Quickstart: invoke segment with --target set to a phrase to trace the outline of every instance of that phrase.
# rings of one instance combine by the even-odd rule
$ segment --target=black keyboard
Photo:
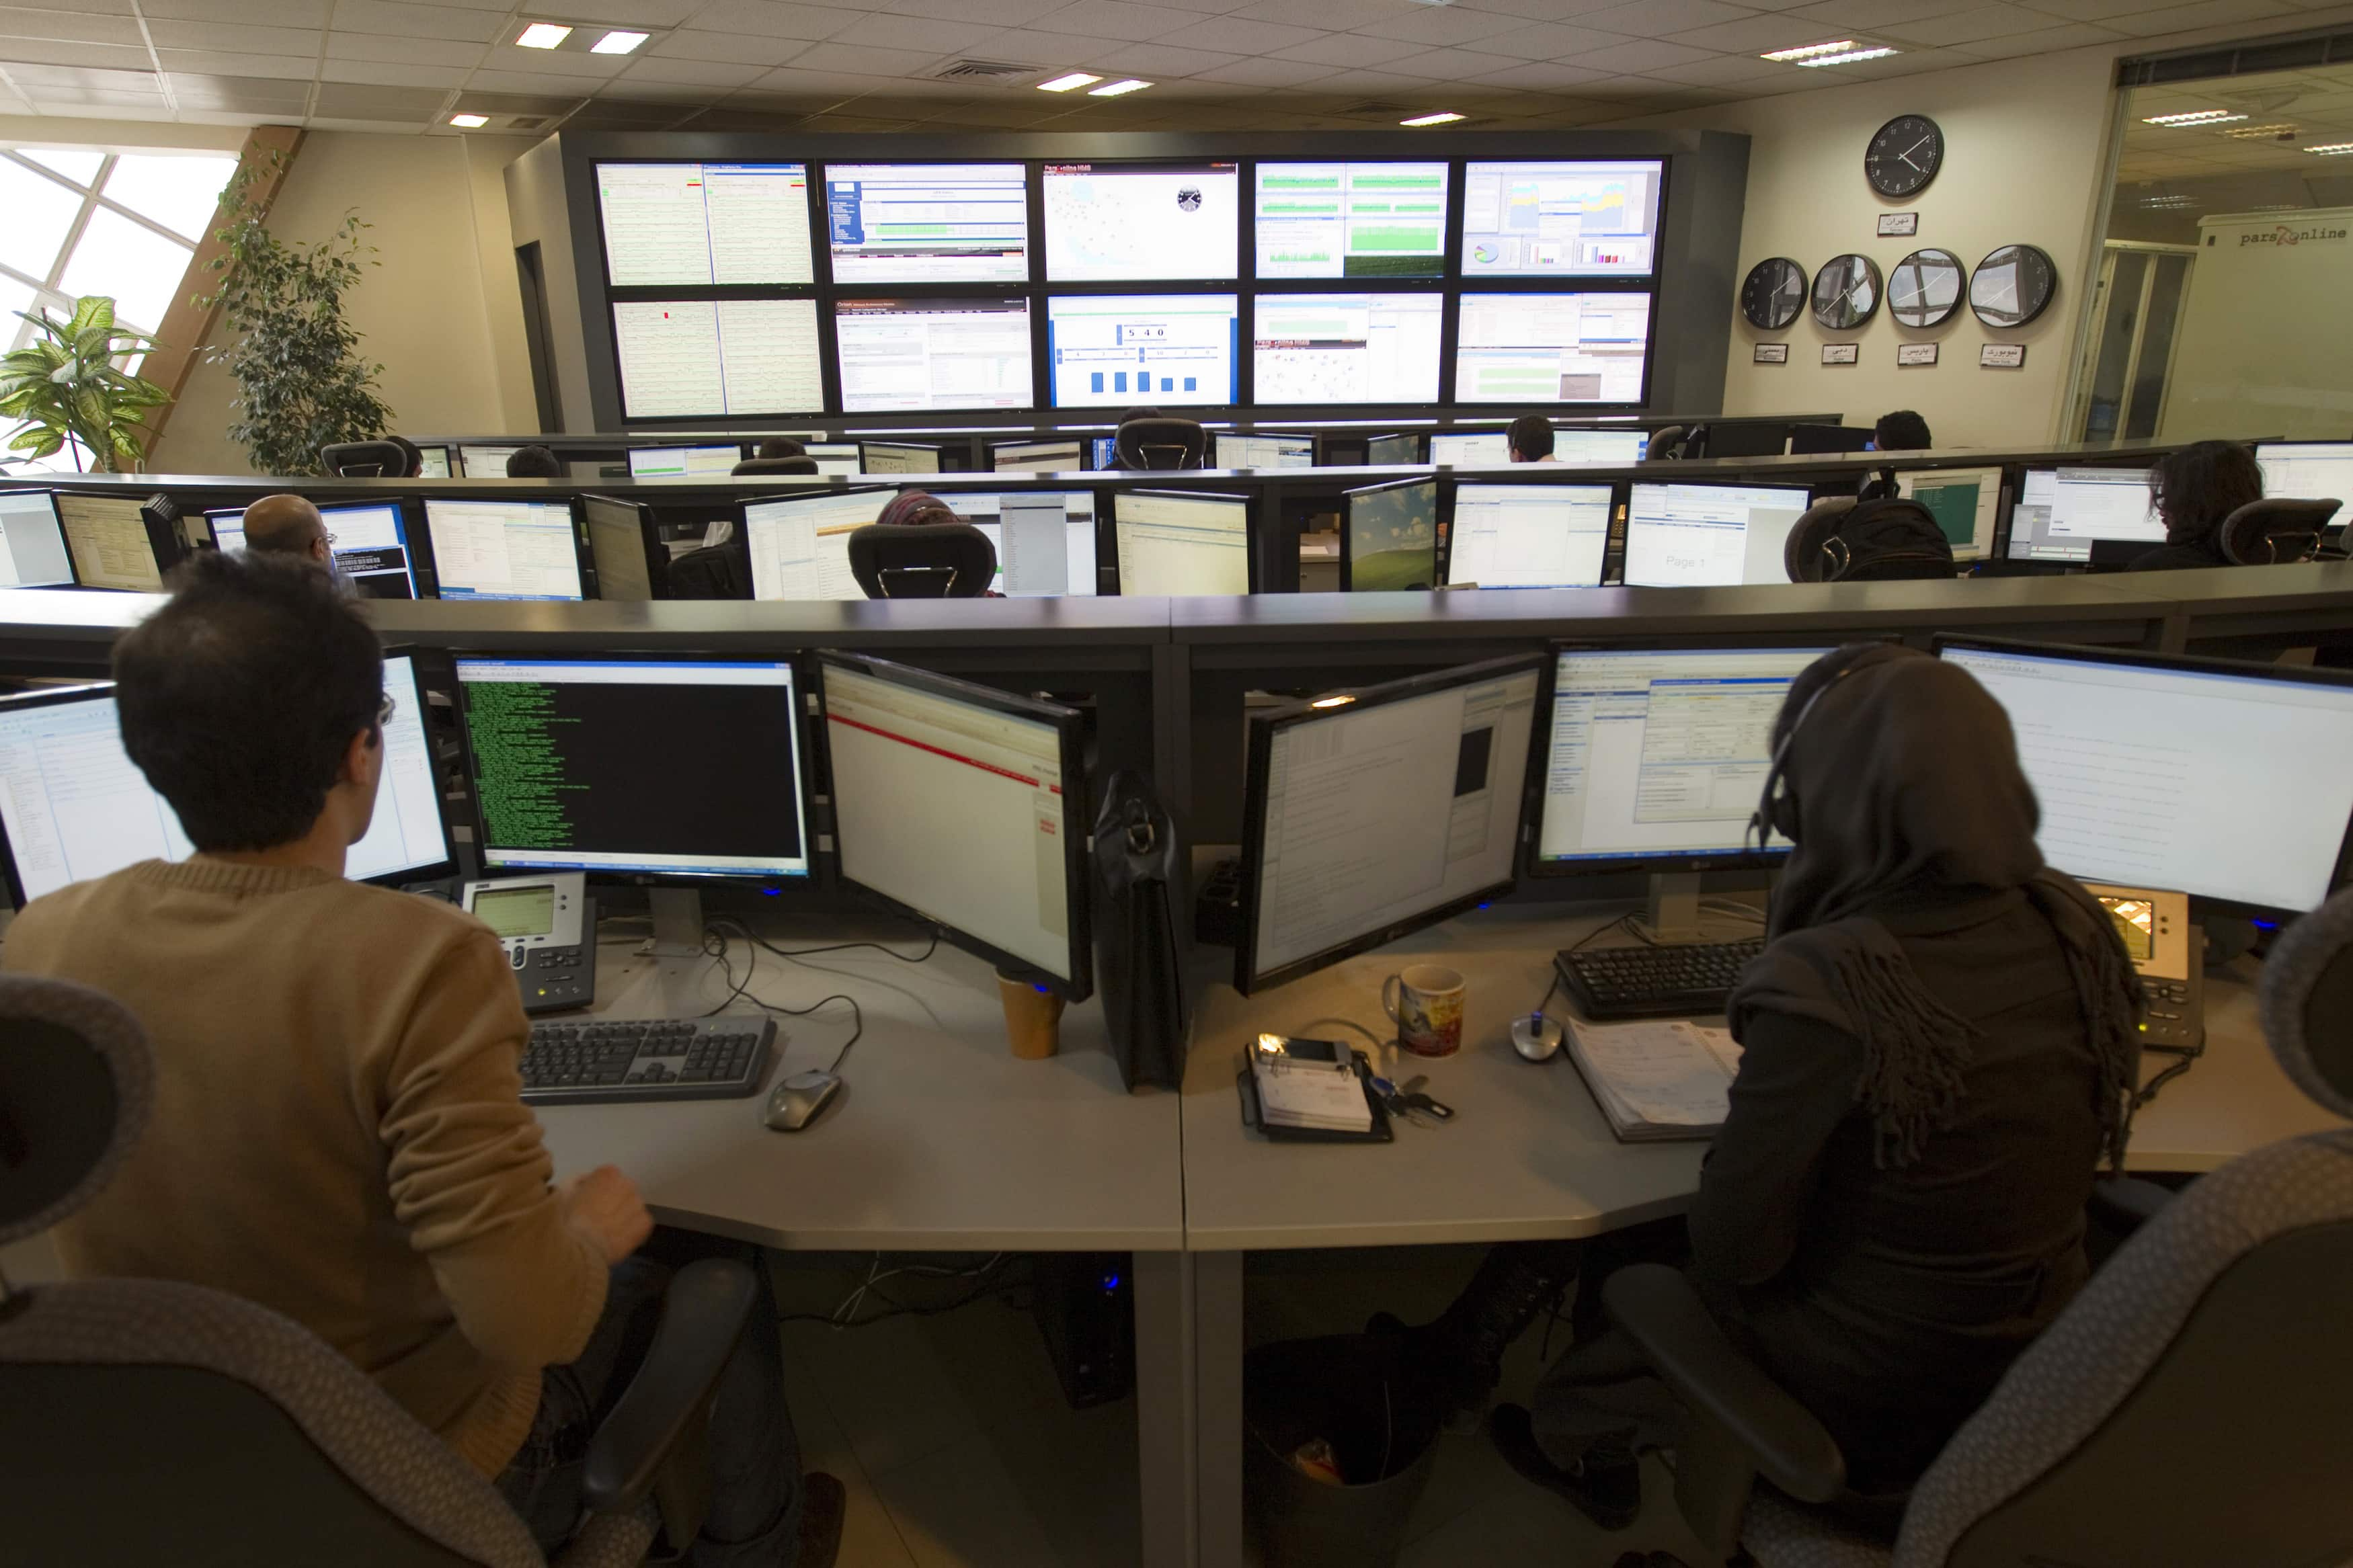
[[[1556,957],[1556,973],[1583,1017],[1597,1022],[1633,1017],[1709,1015],[1723,1012],[1731,989],[1746,964],[1764,949],[1761,938],[1715,944],[1603,947],[1559,952]]]
[[[534,1023],[522,1063],[523,1101],[538,1105],[741,1098],[758,1092],[769,1065],[776,1032],[773,1019],[733,1016],[694,1020],[567,1021]]]

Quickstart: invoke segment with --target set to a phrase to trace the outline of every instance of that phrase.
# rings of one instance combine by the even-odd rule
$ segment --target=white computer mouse
[[[762,1120],[769,1129],[783,1131],[798,1131],[809,1126],[838,1096],[844,1086],[843,1079],[824,1070],[808,1070],[780,1080],[766,1100]]]

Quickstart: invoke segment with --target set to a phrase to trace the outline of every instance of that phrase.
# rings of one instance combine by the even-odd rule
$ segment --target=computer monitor
[[[1635,484],[1630,487],[1622,581],[1629,585],[1686,586],[1788,583],[1784,556],[1786,537],[1810,505],[1810,492],[1802,488],[1729,484]]]
[[[1089,437],[1089,466],[1094,471],[1110,471],[1117,460],[1116,436]]]
[[[586,546],[575,500],[446,499],[429,496],[424,503],[440,598],[579,600],[588,596],[583,567]]]
[[[1596,485],[1460,483],[1454,487],[1454,504],[1449,533],[1447,580],[1450,585],[1476,585],[1482,588],[1582,588],[1600,585],[1614,503],[1614,486]]]
[[[506,466],[509,458],[521,448],[520,445],[496,446],[462,445],[458,449],[458,471],[453,477],[480,479],[488,478],[507,478]]]
[[[447,445],[430,444],[419,446],[420,458],[419,478],[445,479],[453,477],[452,449]]]
[[[163,510],[142,500],[58,491],[53,496],[76,582],[83,587],[153,593],[163,590],[163,573],[177,563],[181,552],[174,529]]]
[[[849,568],[848,537],[859,528],[873,523],[894,492],[876,488],[812,493],[750,501],[744,504],[744,531],[749,547],[754,600],[863,600],[866,596]]]
[[[55,494],[47,490],[0,490],[0,587],[72,585],[75,577]]]
[[[1255,166],[1255,277],[1271,279],[1438,278],[1443,273],[1449,169],[1445,162],[1280,163],[1261,161]]]
[[[1481,432],[1434,432],[1428,437],[1430,461],[1436,466],[1469,467],[1504,466],[1511,462],[1507,433],[1498,430]]]
[[[1243,435],[1223,432],[1215,434],[1212,467],[1225,469],[1308,468],[1315,466],[1314,438],[1307,436]]]
[[[1114,533],[1121,593],[1125,595],[1185,596],[1247,594],[1255,590],[1256,568],[1247,496],[1124,489],[1113,496]]]
[[[1152,296],[1105,295],[1057,297],[1048,300],[1048,354],[1053,406],[1123,408],[1140,404],[1168,407],[1235,404],[1238,400],[1238,298],[1230,293]]]
[[[1637,426],[1620,429],[1569,428],[1555,427],[1553,458],[1556,463],[1630,466],[1642,462],[1649,439],[1646,432]]]
[[[811,867],[803,802],[800,711],[795,667],[783,659],[460,657],[456,665],[477,807],[476,839],[486,871],[575,871],[606,876],[786,880],[807,878]]]
[[[1642,401],[1650,339],[1651,297],[1649,293],[1614,292],[1577,294],[1465,293],[1461,298],[1456,361],[1455,400],[1462,404],[1597,404],[1636,405]]]
[[[856,442],[828,443],[811,442],[804,445],[804,454],[818,465],[818,477],[829,478],[854,476],[861,472],[862,451],[860,444]]]
[[[583,495],[582,509],[601,600],[643,602],[665,595],[670,552],[660,534],[651,505],[596,495]]]
[[[1643,276],[1657,267],[1659,215],[1666,166],[1661,160],[1493,161],[1472,159],[1465,170],[1461,261],[1465,278],[1520,276]]]
[[[1418,464],[1422,461],[1423,437],[1414,432],[1369,437],[1366,442],[1366,462],[1368,466],[1402,466]]]
[[[1026,298],[923,298],[838,300],[833,308],[843,411],[851,414],[966,409],[1009,409],[1033,406],[1029,305]]]
[[[1704,455],[1708,458],[1750,458],[1785,455],[1788,447],[1789,426],[1778,421],[1742,420],[1706,424]]]
[[[997,573],[990,589],[1009,598],[1097,595],[1098,590],[1096,523],[1092,491],[1024,490],[977,492],[957,490],[938,496],[961,518],[987,535],[997,551]]]
[[[1240,225],[1240,173],[1235,162],[1201,161],[1179,163],[1048,163],[1042,172],[1047,279],[1052,282],[1234,279],[1237,274]]]
[[[2012,560],[2089,562],[2094,541],[2143,542],[2152,548],[2164,543],[2165,527],[2154,512],[2146,470],[2136,468],[2028,468],[2011,509],[2009,553]]]
[[[832,271],[835,283],[1026,281],[1029,276],[1027,169],[1019,163],[839,164],[824,169]]]
[[[174,810],[150,784],[124,749],[112,684],[47,690],[0,700],[0,845],[10,895],[16,907],[72,882],[100,877],[144,859],[183,860],[195,852]],[[384,765],[368,833],[345,852],[345,875],[358,881],[397,882],[453,877],[457,870],[424,717],[425,702],[413,655],[395,653],[385,658],[384,686],[395,707],[383,728]]]
[[[1339,570],[1341,590],[1349,592],[1430,589],[1438,583],[1438,486],[1435,478],[1403,481],[1346,491]]]
[[[1792,679],[1829,648],[1610,647],[1558,648],[1555,656],[1542,811],[1527,868],[1535,877],[1650,870],[1686,873],[1736,865],[1777,865],[1788,850],[1785,840],[1762,852],[1749,848],[1749,826],[1770,762],[1771,730]]]
[[[1260,295],[1254,304],[1253,349],[1254,402],[1259,405],[1430,404],[1437,400],[1441,360],[1442,296],[1437,293],[1368,292],[1345,294]]]
[[[632,448],[628,451],[629,473],[632,479],[691,477],[727,477],[743,456],[742,446],[732,444]]]
[[[1921,502],[1935,519],[1953,550],[1956,561],[1978,561],[1992,554],[2001,488],[2001,470],[1998,468],[1905,471],[1896,476],[1900,496]]]
[[[1870,450],[1873,445],[1873,427],[1804,423],[1796,423],[1789,426],[1788,452],[1792,455],[1832,455]]]
[[[407,536],[406,514],[400,502],[387,500],[317,506],[336,566],[361,596],[380,599],[412,599],[417,597],[413,552]],[[242,508],[210,510],[204,514],[216,549],[229,551],[246,548]]]
[[[903,473],[934,473],[941,470],[941,449],[935,445],[863,440],[859,443],[860,472],[871,475]]]
[[[2180,891],[2223,911],[2284,920],[2316,908],[2345,879],[2353,819],[2353,674],[2327,669],[1939,637],[1937,656],[1968,671],[2008,711],[2022,766],[2042,809],[2038,843],[2050,864],[2088,881]]]
[[[817,302],[808,299],[670,299],[613,300],[610,311],[623,416],[629,419],[751,416],[803,413],[825,406]]]
[[[668,162],[664,163],[598,163],[595,171],[608,283],[617,288],[670,285],[806,284],[814,280],[807,168],[800,163]]]
[[[1529,765],[1544,675],[1543,655],[1524,655],[1386,683],[1250,717],[1243,832],[1240,924],[1233,984],[1246,994],[1293,979],[1451,917],[1509,889],[1531,776]]]
[[[2266,442],[2255,447],[2255,455],[2263,473],[2264,496],[2293,499],[2336,499],[2348,503],[2331,516],[2328,527],[2343,526],[2348,520],[2348,508],[2353,508],[2353,442]]]
[[[1082,467],[1082,442],[1073,439],[992,444],[990,448],[991,467],[996,472],[1049,472],[1076,470]]]
[[[1088,872],[1092,825],[1085,785],[1082,718],[1072,710],[876,658],[828,653],[818,660],[839,872],[845,883],[922,921],[936,923],[951,942],[993,963],[1003,974],[1046,984],[1068,1000],[1083,1000],[1092,990]]]

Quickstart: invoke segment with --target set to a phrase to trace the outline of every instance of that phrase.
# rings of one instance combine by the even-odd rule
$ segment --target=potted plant
[[[114,300],[102,294],[78,298],[69,320],[61,321],[44,311],[16,312],[37,328],[38,336],[26,347],[0,357],[0,415],[20,421],[7,447],[42,459],[72,444],[78,470],[86,453],[98,472],[136,471],[142,462],[147,436],[143,412],[171,401],[166,389],[122,371],[113,362],[121,355],[151,352],[156,345],[150,338],[116,327]]]

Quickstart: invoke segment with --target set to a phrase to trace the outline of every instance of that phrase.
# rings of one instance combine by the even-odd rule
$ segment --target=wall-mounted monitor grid
[[[800,163],[607,163],[596,166],[608,281],[615,288],[684,285],[804,284],[813,281],[807,170]]]
[[[1238,401],[1239,322],[1235,295],[1059,296],[1048,300],[1048,341],[1052,401],[1055,407],[1124,407],[1143,403],[1164,406],[1230,405]]]
[[[1444,163],[1260,163],[1256,167],[1255,275],[1260,279],[1436,278],[1443,273],[1449,167]]]
[[[1113,499],[1114,535],[1122,595],[1131,596],[1180,596],[1240,595],[1250,592],[1250,498],[1200,493],[1121,491]]]
[[[929,472],[940,472],[941,454],[939,447],[917,443],[899,443],[878,441],[860,441],[859,445],[860,471],[871,474]]]
[[[849,565],[848,538],[856,529],[873,523],[892,492],[877,489],[838,493],[828,492],[747,502],[743,510],[751,563],[754,600],[862,600],[865,596]]]
[[[1466,293],[1461,301],[1457,349],[1455,400],[1462,404],[1505,403],[1533,405],[1559,403],[1637,404],[1641,401],[1650,340],[1651,298],[1648,293],[1568,294]]]
[[[1205,160],[1188,163],[1048,163],[1042,172],[1047,278],[1051,282],[1229,279],[1236,276],[1240,202],[1238,163]]]
[[[1348,491],[1343,527],[1342,588],[1351,592],[1426,590],[1437,584],[1438,522],[1438,484],[1432,478]]]
[[[1466,168],[1461,253],[1463,276],[1648,276],[1657,268],[1660,197],[1665,168],[1660,161],[1471,161]]]
[[[2142,542],[2152,547],[2164,543],[2165,528],[2153,510],[2146,470],[2136,468],[2027,469],[2011,511],[2010,554],[2012,559],[2071,562],[2089,561],[2094,541]]]
[[[1027,174],[1025,164],[829,164],[824,172],[832,275],[838,283],[1026,281],[1029,275]]]
[[[1008,597],[1092,596],[1097,593],[1097,536],[1093,492],[1035,490],[992,492],[955,491],[939,497],[961,518],[987,535],[997,551],[997,573],[990,589]]]
[[[1024,408],[1032,404],[1029,304],[1025,299],[909,299],[839,300],[834,307],[843,410],[854,414],[961,409]]]
[[[1254,401],[1261,405],[1314,405],[1432,403],[1438,395],[1443,313],[1441,295],[1434,293],[1362,293],[1356,294],[1260,295],[1254,302],[1253,348]]]
[[[1249,435],[1219,432],[1215,435],[1211,467],[1233,469],[1306,468],[1314,467],[1314,437],[1307,436]]]
[[[821,408],[824,402],[816,301],[805,299],[675,300],[616,301],[613,306],[614,331],[624,412],[630,418],[740,416],[807,412]]]
[[[1897,478],[1900,495],[1921,502],[1932,515],[1953,549],[1955,560],[1980,560],[1992,553],[2001,487],[2001,470],[1997,468],[1902,472]]]
[[[574,508],[570,500],[526,500],[428,497],[424,502],[439,595],[443,598],[581,600],[584,595]]]
[[[1622,580],[1630,586],[1698,586],[1788,583],[1784,549],[1788,534],[1810,503],[1804,488],[1722,484],[1636,484],[1630,487]]]
[[[0,587],[65,585],[74,583],[73,567],[66,544],[56,498],[46,490],[0,491]]]
[[[1449,536],[1447,583],[1485,588],[1556,588],[1599,586],[1614,503],[1614,488],[1608,485],[1514,485],[1462,483],[1456,487]]]
[[[631,479],[697,477],[726,477],[743,456],[740,445],[719,445],[632,448],[627,453]]]
[[[1076,439],[992,444],[990,450],[991,468],[997,472],[1050,472],[1079,469],[1083,467],[1082,443]]]
[[[415,558],[406,535],[406,519],[399,502],[385,501],[318,506],[336,568],[362,597],[383,599],[416,599]],[[206,512],[206,517],[216,549],[230,552],[247,547],[242,508]]]
[[[1429,437],[1429,460],[1435,465],[1460,467],[1501,466],[1510,462],[1510,449],[1506,432],[1498,430],[1483,432],[1435,432]]]
[[[2263,492],[2266,497],[2313,500],[2333,498],[2348,503],[2332,515],[2328,527],[2345,525],[2353,503],[2353,442],[2261,443],[2254,450],[2263,476]]]

